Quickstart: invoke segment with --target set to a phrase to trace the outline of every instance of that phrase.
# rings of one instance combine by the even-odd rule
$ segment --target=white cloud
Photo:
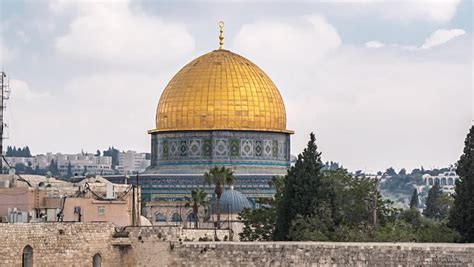
[[[368,48],[381,48],[385,46],[385,44],[381,42],[377,41],[370,41],[365,44],[365,46]]]
[[[424,49],[428,49],[445,44],[450,41],[467,33],[461,29],[448,29],[450,30],[442,29],[438,29],[429,36],[425,40],[423,44],[419,46],[411,45],[410,46],[398,44],[395,43],[387,45],[384,43],[377,41],[369,41],[364,45],[368,48],[380,48],[388,46],[389,47],[402,48],[400,49],[411,51],[416,51]]]
[[[15,100],[24,101],[29,101],[38,99],[42,99],[46,98],[51,97],[49,93],[47,92],[33,92],[27,82],[20,80],[13,79],[10,81],[11,95]]]
[[[277,22],[259,22],[243,25],[235,37],[233,48],[252,59],[258,62],[264,62],[269,65],[283,62],[293,64],[305,64],[311,62],[317,62],[339,47],[341,40],[337,31],[332,25],[328,23],[324,17],[317,15],[314,15],[305,17],[296,24],[288,24]],[[260,52],[265,51],[265,53]]]
[[[441,45],[457,37],[465,34],[466,33],[464,30],[460,29],[452,29],[448,30],[444,29],[439,29],[431,34],[425,41],[421,47],[423,49],[429,49],[433,47]]]
[[[345,0],[346,3],[353,3],[355,9],[353,13],[361,15],[369,13],[373,13],[385,19],[404,22],[417,21],[425,21],[442,23],[451,20],[454,16],[461,0],[400,0],[396,1],[388,0]],[[337,4],[341,4],[339,0]]]
[[[164,65],[188,55],[194,50],[194,40],[182,23],[167,23],[157,17],[147,15],[138,8],[134,8],[127,2],[104,3],[100,2],[84,2],[77,5],[78,16],[71,23],[70,30],[67,34],[56,39],[55,45],[58,51],[64,55],[87,59],[100,60],[110,63],[129,64],[159,64]],[[63,10],[63,6],[59,4],[55,8],[56,12]]]
[[[4,42],[0,36],[0,64],[4,64],[9,62],[13,60],[15,58],[16,54],[15,50],[7,46]]]
[[[301,27],[299,22],[272,24],[257,23],[243,26],[237,37],[245,40],[235,42],[235,51],[253,60],[266,71],[280,89],[286,104],[289,129],[296,130],[292,140],[292,153],[298,154],[307,142],[309,132],[315,131],[324,160],[337,160],[351,169],[368,167],[373,171],[391,166],[413,168],[422,165],[426,167],[445,166],[454,162],[460,153],[471,109],[470,65],[445,56],[441,53],[446,49],[429,49],[422,53],[407,53],[402,49],[379,49],[375,52],[359,47],[341,44],[336,29],[323,19],[310,27]],[[455,53],[468,53],[467,45]],[[318,28],[332,29],[328,31],[313,30]]]

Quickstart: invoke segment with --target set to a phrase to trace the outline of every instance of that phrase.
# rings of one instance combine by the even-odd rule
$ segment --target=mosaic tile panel
[[[247,139],[245,140],[241,140],[241,156],[244,157],[253,157],[253,144],[252,140]]]
[[[285,158],[285,151],[284,142],[282,141],[277,142],[279,143],[278,152],[278,157],[281,158]]]
[[[215,143],[215,155],[218,157],[226,157],[228,154],[228,147],[227,140],[225,139],[217,139]]]
[[[223,131],[213,131],[210,132],[168,133],[154,134],[152,138],[152,168],[171,170],[175,166],[178,174],[180,170],[191,169],[195,169],[203,167],[207,164],[220,164],[224,162],[229,162],[225,164],[236,164],[232,167],[241,166],[245,169],[250,167],[277,168],[285,167],[288,163],[288,147],[290,139],[287,135],[278,133],[239,132]]]
[[[240,156],[240,140],[236,139],[234,139],[230,141],[230,153],[232,157],[236,157]]]
[[[171,158],[175,158],[177,157],[179,152],[178,146],[178,142],[177,140],[173,140],[169,142],[169,157]]]
[[[272,149],[272,155],[275,159],[276,158],[278,157],[278,153],[279,149],[278,142],[277,140],[273,140]]]
[[[263,155],[263,146],[262,141],[258,140],[256,141],[255,142],[255,156],[258,157],[262,157]]]
[[[201,140],[197,139],[194,139],[189,142],[189,156],[192,157],[200,157],[202,153],[201,154],[202,150]]]
[[[180,156],[182,157],[186,157],[187,155],[187,141],[185,140],[181,140],[180,142],[179,153],[180,151]]]
[[[212,155],[212,141],[210,139],[207,139],[203,140],[203,155],[206,157],[211,157]]]
[[[166,140],[164,140],[163,143],[163,158],[167,159],[169,156],[169,142]]]
[[[263,153],[264,157],[269,158],[272,156],[272,141],[270,140],[264,140],[263,143]]]

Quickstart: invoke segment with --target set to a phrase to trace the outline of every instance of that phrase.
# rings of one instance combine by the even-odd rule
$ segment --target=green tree
[[[464,242],[474,242],[474,126],[472,126],[465,140],[465,145],[463,154],[457,164],[456,172],[461,180],[456,183],[453,206],[450,213],[449,225],[456,229],[461,235]]]
[[[209,170],[209,172],[204,173],[204,182],[210,185],[213,184],[214,186],[214,193],[216,194],[217,224],[220,229],[220,200],[225,185],[232,185],[235,180],[232,170],[223,166],[220,168],[216,166]]]
[[[449,210],[450,205],[448,196],[447,196],[442,192],[440,187],[438,183],[429,189],[428,196],[426,202],[426,207],[424,211],[423,210],[423,215],[429,218],[442,220],[447,217]]]
[[[317,151],[316,139],[314,133],[310,133],[310,140],[302,153],[298,155],[295,165],[289,169],[288,173],[285,177],[285,184],[282,198],[278,206],[275,233],[275,240],[288,240],[288,236],[292,221],[298,217],[304,218],[313,214],[320,204],[318,200],[323,189],[321,187],[321,169],[323,165],[320,156],[322,154]]]
[[[199,207],[202,206],[204,207],[208,205],[207,197],[207,193],[204,190],[200,189],[193,189],[191,192],[191,197],[190,202],[186,203],[185,206],[187,208],[192,207],[194,215],[195,224],[195,228],[197,229],[199,220],[198,216],[199,212]]]
[[[69,160],[67,167],[67,175],[66,173],[67,178],[69,178],[73,177],[72,168],[71,162]]]
[[[48,171],[52,173],[50,174],[54,176],[59,176],[59,169],[56,161],[53,160],[55,159],[52,159],[48,167]]]
[[[410,202],[410,208],[413,209],[417,209],[419,205],[418,193],[417,189],[414,189]]]
[[[277,210],[277,206],[282,196],[284,185],[284,176],[274,176],[270,182],[269,180],[269,186],[275,189],[275,196],[271,199],[259,199],[258,202],[261,206],[256,209],[245,209],[239,214],[239,218],[244,224],[243,230],[240,234],[240,240],[245,241],[272,241],[275,227]]]
[[[110,156],[112,159],[112,168],[115,169],[115,167],[120,163],[118,162],[119,156],[119,150],[115,148],[112,146],[113,147],[109,147],[108,150],[103,151],[102,155],[105,156]]]

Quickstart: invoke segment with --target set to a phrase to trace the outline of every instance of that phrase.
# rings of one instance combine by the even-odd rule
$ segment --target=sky
[[[445,167],[456,162],[463,151],[464,140],[473,119],[473,3],[469,0],[409,0],[286,1],[169,1],[137,0],[124,1],[0,0],[0,67],[9,75],[11,91],[6,110],[7,136],[4,145],[29,146],[34,154],[49,152],[75,153],[82,150],[91,152],[113,146],[123,150],[150,151],[150,137],[146,131],[154,128],[156,106],[162,91],[174,74],[189,61],[218,47],[218,21],[225,21],[224,47],[249,59],[262,68],[279,88],[286,105],[288,129],[293,130],[291,153],[297,155],[305,147],[311,131],[315,133],[323,161],[337,161],[350,170],[373,172],[391,167],[398,169]]]

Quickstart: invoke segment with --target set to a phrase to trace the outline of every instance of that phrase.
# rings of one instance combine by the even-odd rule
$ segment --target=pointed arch
[[[29,245],[28,245],[24,247],[22,254],[22,267],[32,267],[33,265],[33,248]]]
[[[100,253],[96,253],[93,257],[93,267],[101,267],[102,261],[102,259]]]

